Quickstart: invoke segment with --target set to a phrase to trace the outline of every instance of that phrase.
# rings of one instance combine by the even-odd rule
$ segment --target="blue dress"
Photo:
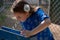
[[[31,31],[32,30],[38,26],[41,22],[47,18],[48,18],[50,17],[46,14],[44,12],[41,8],[37,8],[39,9],[35,12],[23,22],[20,22],[23,28],[23,29]],[[31,39],[32,40],[54,40],[53,36],[48,27],[47,28],[40,32],[35,35],[34,35],[30,37]]]

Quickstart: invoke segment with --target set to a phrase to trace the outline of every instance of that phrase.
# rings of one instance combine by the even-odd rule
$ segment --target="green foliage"
[[[3,22],[6,17],[6,16],[4,13],[0,13],[0,22]]]
[[[5,9],[9,10],[10,8],[9,4],[8,6],[5,7]]]
[[[0,1],[0,7],[3,6],[3,1]]]

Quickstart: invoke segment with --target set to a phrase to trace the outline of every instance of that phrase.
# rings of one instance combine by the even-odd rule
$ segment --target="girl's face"
[[[15,12],[14,15],[17,19],[18,20],[22,22],[26,20],[28,17],[29,13],[23,13]]]

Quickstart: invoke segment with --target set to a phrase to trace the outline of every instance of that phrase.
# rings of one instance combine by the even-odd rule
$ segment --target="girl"
[[[34,8],[26,2],[25,1],[21,1],[19,2],[14,6],[13,10],[15,17],[16,15],[17,20],[19,20],[21,25],[22,25],[23,29],[21,32],[21,34],[25,37],[30,38],[34,38],[35,36],[35,39],[30,39],[33,40],[54,40],[53,36],[48,27],[51,23],[48,15],[44,13],[44,12],[41,8],[35,7],[37,8]]]

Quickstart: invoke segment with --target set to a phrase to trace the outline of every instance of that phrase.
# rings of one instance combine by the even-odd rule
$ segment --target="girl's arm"
[[[51,22],[49,18],[46,19],[39,24],[36,28],[31,31],[31,35],[34,35],[42,31],[46,28],[51,24]]]

